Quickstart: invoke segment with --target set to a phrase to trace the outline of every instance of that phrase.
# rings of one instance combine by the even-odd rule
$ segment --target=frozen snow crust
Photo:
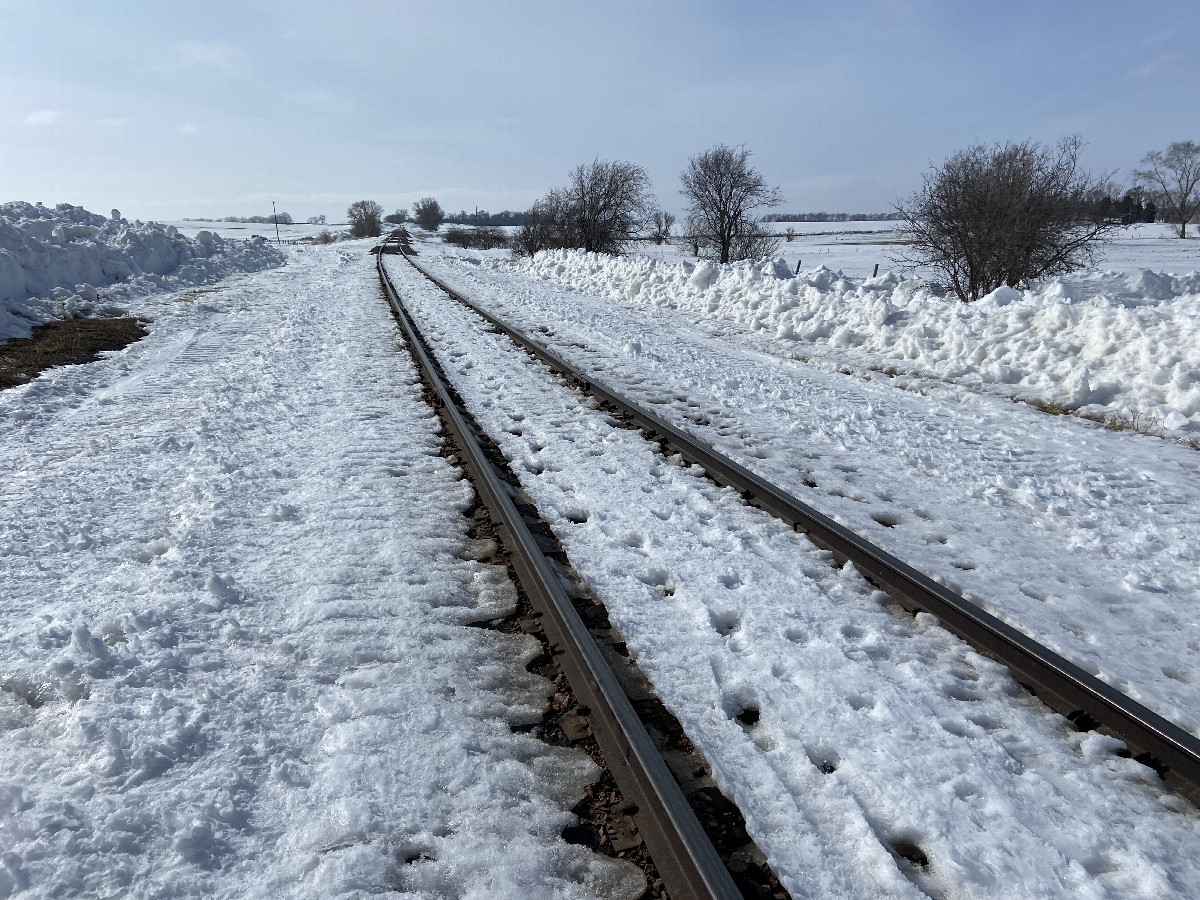
[[[549,746],[510,727],[538,721],[553,685],[523,668],[541,649],[533,639],[467,626],[510,611],[516,597],[504,569],[479,563],[460,512],[472,503],[472,488],[440,453],[439,427],[383,298],[366,245],[293,251],[289,265],[210,292],[139,299],[133,310],[154,319],[148,337],[92,365],[54,368],[28,384],[0,393],[0,595],[0,897],[209,897],[634,898],[645,888],[640,871],[564,842],[559,836],[596,767],[583,753]]]
[[[636,256],[617,258],[574,251],[550,251],[511,265],[548,281],[627,303],[677,307],[735,320],[755,330],[770,329],[781,343],[811,342],[839,351],[873,357],[872,364],[972,385],[997,386],[1011,397],[1048,403],[1094,417],[1152,417],[1168,431],[1200,432],[1200,274],[1083,272],[1044,281],[1026,292],[1004,287],[971,305],[934,291],[926,281],[886,272],[875,278],[855,279],[823,267],[794,276],[782,260],[718,265],[707,261],[667,263]]]
[[[214,281],[236,272],[250,272],[283,264],[286,256],[262,240],[230,241],[204,230],[192,238],[183,237],[173,226],[129,221],[118,217],[108,218],[65,203],[51,208],[19,201],[0,204],[0,340],[28,336],[32,326],[57,318],[106,311],[98,302],[100,295],[107,301]]]

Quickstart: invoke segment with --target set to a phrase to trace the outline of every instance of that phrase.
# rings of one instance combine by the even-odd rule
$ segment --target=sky
[[[449,211],[524,209],[577,165],[594,159],[627,160],[646,167],[662,208],[680,213],[679,174],[691,157],[719,143],[747,146],[753,163],[786,200],[777,211],[884,211],[916,189],[929,166],[972,144],[1030,139],[1051,143],[1076,132],[1085,140],[1084,164],[1127,180],[1145,153],[1179,140],[1200,140],[1200,1],[1010,0],[1000,4],[961,0],[725,0],[544,0],[280,0],[177,2],[130,0],[0,0],[0,201],[64,202],[145,219],[270,214],[272,201],[299,220],[322,214],[341,222],[349,202],[374,198],[391,211],[432,195]]]

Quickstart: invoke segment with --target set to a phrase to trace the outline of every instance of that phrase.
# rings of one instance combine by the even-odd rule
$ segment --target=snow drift
[[[217,280],[232,273],[254,271],[283,264],[284,255],[261,240],[229,241],[205,230],[189,240],[173,227],[156,223],[127,222],[115,209],[109,218],[66,203],[52,208],[21,202],[0,203],[0,340],[29,335],[32,326],[53,319],[99,311],[98,299],[114,300],[122,296],[169,290]]]
[[[782,260],[724,265],[661,262],[641,257],[614,258],[575,251],[550,251],[511,265],[536,277],[621,302],[675,307],[708,316],[730,319],[789,344],[807,342],[877,367],[977,386],[999,386],[1009,396],[1053,405],[1094,417],[1138,415],[1158,420],[1166,430],[1200,431],[1200,274],[1082,272],[1046,280],[1023,292],[1005,286],[971,305],[941,294],[923,280],[890,273],[858,280],[823,267],[794,276]]]

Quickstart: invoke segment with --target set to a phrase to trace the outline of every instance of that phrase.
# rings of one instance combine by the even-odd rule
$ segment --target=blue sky
[[[430,194],[448,208],[522,209],[575,166],[594,157],[631,160],[647,167],[663,207],[679,211],[678,175],[690,156],[720,142],[748,145],[762,174],[785,193],[787,211],[879,211],[915,189],[926,166],[971,143],[1035,138],[1049,143],[1077,131],[1087,143],[1085,162],[1091,169],[1131,172],[1145,152],[1176,140],[1200,140],[1200,1],[1126,2],[916,2],[786,2],[782,0],[598,2],[501,0],[187,2],[0,0],[0,199],[74,203],[144,218],[269,214],[271,201],[300,218],[323,213],[336,220],[353,199],[376,198],[390,210]]]

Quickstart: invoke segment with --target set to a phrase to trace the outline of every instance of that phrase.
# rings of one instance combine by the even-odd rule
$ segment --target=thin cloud
[[[183,41],[172,45],[170,55],[153,66],[153,70],[165,72],[177,72],[187,70],[206,70],[227,75],[241,75],[244,67],[244,60],[242,54],[225,42]]]
[[[193,134],[198,133],[199,128],[194,122],[185,122],[176,129],[177,133],[186,134]]]
[[[40,110],[31,113],[27,116],[25,122],[30,125],[43,126],[53,125],[57,123],[61,116],[61,112],[56,110]]]
[[[1130,74],[1135,78],[1144,80],[1157,77],[1173,67],[1181,58],[1177,52],[1171,51],[1166,51],[1156,55],[1147,62],[1133,69]]]

